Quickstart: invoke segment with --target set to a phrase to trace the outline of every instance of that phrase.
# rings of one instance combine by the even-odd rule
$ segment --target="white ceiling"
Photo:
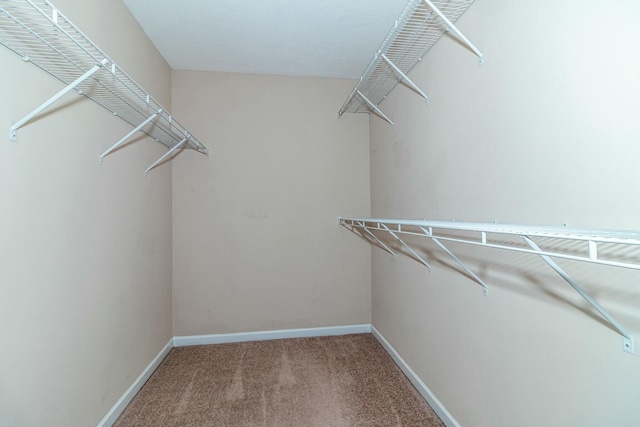
[[[224,0],[123,0],[172,69],[180,69],[309,76],[355,78],[360,76],[408,0],[272,0],[254,1]]]

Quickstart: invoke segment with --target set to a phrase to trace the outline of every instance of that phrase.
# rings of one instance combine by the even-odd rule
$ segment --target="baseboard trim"
[[[124,393],[115,404],[97,425],[97,427],[111,427],[127,406],[139,391],[174,346],[174,339],[172,338],[160,351],[144,370],[142,373]]]
[[[367,333],[371,332],[371,324],[356,325],[309,328],[252,332],[221,334],[182,336],[175,336],[173,342],[175,347],[216,344],[241,342],[270,340],[292,338],[296,338],[343,335],[350,334]]]
[[[441,419],[447,427],[460,427],[460,425],[451,414],[417,375],[398,353],[377,329],[372,324],[371,329],[372,335],[376,338],[409,380]]]
[[[364,333],[371,333],[376,338],[409,380],[441,419],[447,427],[460,427],[460,425],[425,384],[377,329],[370,324],[279,330],[239,333],[184,336],[173,337],[161,350],[97,425],[97,427],[111,427],[153,373],[168,354],[173,347],[255,341],[295,338],[330,336]]]

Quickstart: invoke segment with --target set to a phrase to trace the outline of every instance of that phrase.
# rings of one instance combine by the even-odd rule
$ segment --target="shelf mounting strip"
[[[167,147],[169,151],[145,170],[145,174],[165,160],[178,149],[191,149],[209,156],[209,150],[185,129],[156,101],[56,8],[47,0],[0,0],[0,43],[17,54],[26,62],[32,63],[63,83],[64,88],[10,127],[9,139],[16,142],[18,130],[31,121],[69,92],[74,90],[79,94],[87,97],[134,127],[132,131],[99,156],[100,164],[106,156],[119,148],[137,132],[143,132]]]
[[[379,105],[395,87],[398,83],[403,82],[428,101],[428,96],[407,75],[412,69],[447,31],[452,30],[465,45],[478,56],[482,65],[484,58],[482,52],[453,24],[468,8],[474,0],[410,0],[403,10],[392,28],[337,114],[340,118],[345,112],[354,113],[369,113],[373,112],[392,125],[393,121],[379,109]]]
[[[629,257],[627,251],[617,257],[610,249],[616,247],[636,250],[640,248],[640,231],[575,229],[566,227],[550,227],[481,223],[367,218],[340,218],[338,223],[373,244],[395,256],[395,252],[377,235],[384,232],[401,243],[415,259],[430,269],[431,267],[419,253],[402,239],[402,235],[418,236],[430,239],[450,256],[476,281],[482,286],[484,295],[488,297],[488,285],[448,248],[442,242],[453,242],[538,255],[595,309],[623,338],[623,351],[634,353],[634,337],[616,320],[569,275],[552,258],[559,258],[615,267],[640,270],[640,255],[635,260]],[[553,249],[541,249],[533,239],[543,239],[556,245],[548,245]],[[599,249],[605,245],[609,250],[605,258],[599,253]],[[563,244],[578,244],[581,248],[577,250],[573,247],[562,249]]]

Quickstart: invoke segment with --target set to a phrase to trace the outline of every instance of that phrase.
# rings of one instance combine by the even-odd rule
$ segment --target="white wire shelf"
[[[339,218],[339,223],[372,244],[392,254],[397,255],[384,240],[383,235],[389,236],[399,243],[418,261],[430,269],[430,265],[415,247],[401,237],[407,235],[423,237],[431,240],[457,262],[463,270],[482,286],[484,294],[488,297],[488,284],[476,274],[442,242],[451,242],[538,255],[596,310],[623,338],[623,350],[634,354],[634,343],[632,335],[617,321],[568,274],[551,258],[559,258],[633,270],[640,270],[640,231],[580,229],[565,227],[551,227],[482,223],[366,218]]]
[[[135,128],[100,156],[100,161],[120,147],[139,130],[169,148],[168,152],[146,169],[145,173],[160,164],[178,149],[190,149],[209,155],[209,150],[184,128],[171,115],[68,19],[47,0],[0,0],[0,43],[19,55],[24,61],[32,63],[63,83],[64,88],[10,128],[10,139],[16,141],[18,129],[25,125],[66,94],[73,90],[87,97]]]
[[[409,86],[428,101],[428,96],[406,76],[411,70],[447,31],[453,30],[461,41],[480,58],[480,63],[483,63],[483,55],[464,35],[454,24],[475,0],[410,0],[403,10],[378,50],[366,68],[360,79],[338,112],[338,118],[346,112],[353,113],[375,113],[388,122],[393,125],[393,121],[379,109],[379,105],[395,87],[398,83],[403,82]]]

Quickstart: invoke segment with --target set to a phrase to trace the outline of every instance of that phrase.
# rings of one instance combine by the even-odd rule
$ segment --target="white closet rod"
[[[567,273],[550,257],[573,260],[615,267],[640,270],[640,253],[635,263],[628,259],[628,254],[618,259],[602,259],[598,253],[598,245],[630,247],[636,250],[640,249],[640,231],[581,229],[563,227],[549,227],[518,225],[504,225],[485,223],[387,219],[371,218],[339,218],[339,224],[352,231],[371,243],[381,245],[384,250],[395,256],[394,252],[376,233],[387,233],[397,240],[420,262],[431,269],[430,265],[399,235],[411,235],[429,238],[449,255],[483,287],[485,296],[488,296],[488,285],[448,248],[441,242],[446,241],[533,254],[538,255],[593,307],[623,338],[623,351],[634,353],[634,337],[616,320]],[[534,242],[533,238],[549,239],[559,242],[576,242],[583,245],[582,254],[563,250],[559,247],[552,250],[543,250]],[[524,241],[527,247],[495,241],[491,242],[493,236],[506,235],[515,236]]]

